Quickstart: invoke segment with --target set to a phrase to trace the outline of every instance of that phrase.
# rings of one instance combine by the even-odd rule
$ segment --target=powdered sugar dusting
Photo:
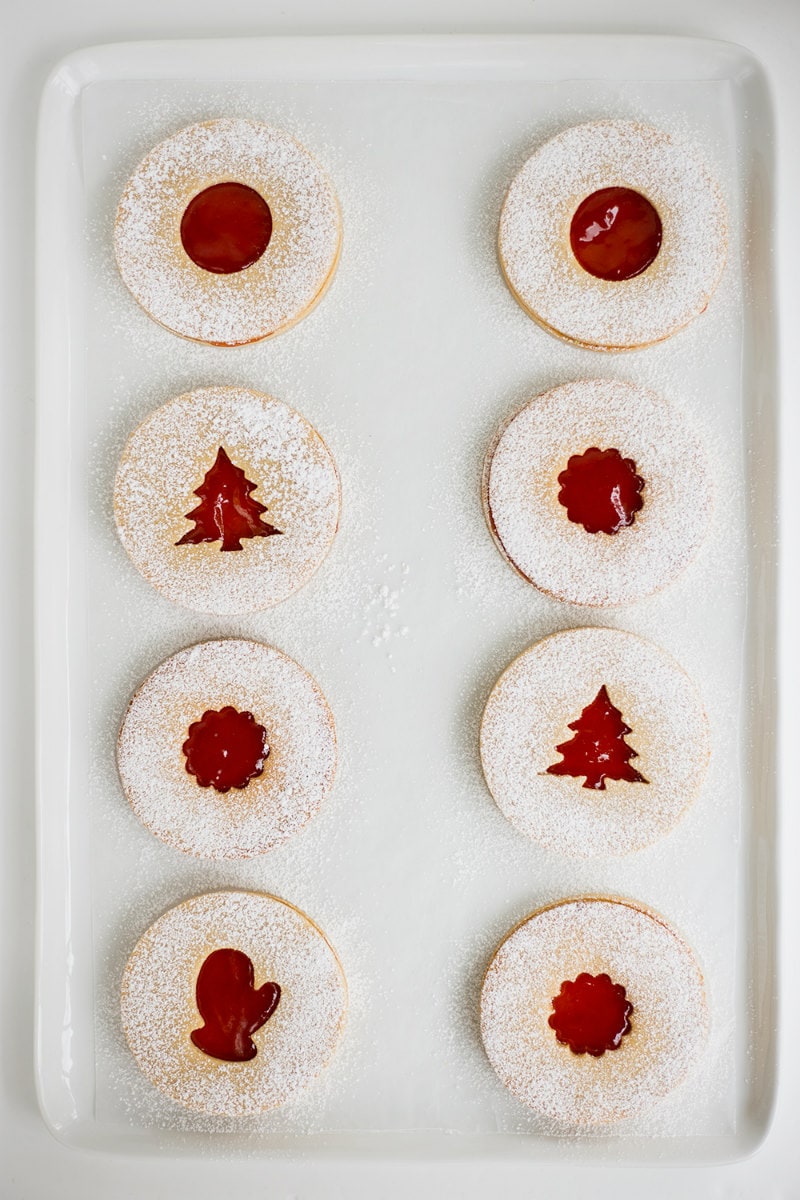
[[[670,405],[651,390],[620,381],[593,379],[564,384],[534,399],[502,428],[487,457],[484,478],[484,501],[491,530],[503,552],[528,580],[559,598],[590,605],[616,605],[642,598],[662,588],[689,563],[706,534],[711,508],[711,483],[703,450],[686,423]],[[587,533],[583,526],[570,521],[559,499],[558,477],[571,456],[592,447],[615,449],[635,462],[638,474],[645,480],[644,504],[631,525],[612,535]]]
[[[230,615],[261,610],[286,598],[304,584],[323,560],[338,526],[341,490],[336,466],[322,439],[302,416],[278,400],[244,388],[202,388],[173,399],[150,415],[131,436],[122,456],[115,483],[114,502],[118,531],[132,561],[151,583],[177,603],[198,611]],[[186,514],[197,504],[194,494],[214,460],[221,445],[257,488],[253,496],[267,505],[266,518],[281,530],[281,536],[248,538],[240,552],[221,552],[217,542],[183,547],[177,543],[190,526]]]
[[[480,729],[481,761],[488,786],[501,811],[519,831],[551,850],[578,857],[624,855],[651,844],[670,830],[681,817],[700,787],[709,757],[709,729],[700,697],[688,676],[664,651],[636,636],[614,629],[582,628],[551,635],[519,656],[500,677],[488,700]],[[549,766],[561,761],[555,747],[570,738],[569,723],[575,721],[604,685],[631,732],[625,740],[638,753],[634,764],[648,782],[640,784],[606,778],[604,791],[584,788],[582,778],[546,774]]]
[[[125,792],[136,814],[155,835],[178,849],[205,858],[242,858],[263,854],[292,837],[315,815],[332,786],[336,763],[336,741],[332,714],[318,685],[299,665],[276,649],[251,641],[231,639],[201,643],[174,654],[148,677],[133,697],[118,738],[118,767]],[[249,712],[264,726],[269,753],[262,773],[245,786],[222,795],[213,788],[201,788],[186,770],[182,748],[190,725],[209,709],[218,710],[227,705]]]
[[[330,279],[338,257],[341,236],[338,205],[329,179],[311,154],[287,133],[253,120],[221,119],[192,125],[160,143],[146,157],[130,179],[120,201],[115,228],[115,251],[120,272],[131,293],[155,320],[185,337],[216,344],[237,345],[269,336],[294,323],[318,300]],[[227,275],[207,272],[188,259],[180,241],[180,222],[188,202],[202,189],[230,179],[254,188],[269,204],[273,219],[272,237],[264,255],[247,269]]]
[[[740,715],[748,695],[737,690],[738,609],[746,583],[737,424],[740,412],[738,256],[705,318],[645,354],[602,358],[547,334],[512,298],[497,267],[496,228],[507,181],[550,132],[598,115],[635,116],[698,140],[738,205],[737,147],[730,82],[426,81],[234,80],[223,86],[198,78],[94,85],[83,97],[90,249],[90,651],[93,952],[96,1010],[96,1135],[152,1153],[209,1156],[316,1155],[322,1139],[384,1151],[398,1135],[483,1143],[483,1152],[552,1161],[702,1156],[705,1135],[729,1134],[737,1119],[747,1021],[738,998],[746,974],[736,950],[750,923],[735,923],[736,823],[747,812]],[[487,536],[476,485],[489,439],[505,415],[550,386],[597,372],[635,376],[696,420],[713,469],[716,504],[712,539],[675,586],[621,614],[634,630],[668,648],[701,682],[713,727],[715,751],[710,783],[673,835],[637,855],[584,862],[547,852],[515,831],[489,799],[478,758],[478,725],[489,689],[511,657],[546,633],[593,617],[533,589],[508,568]],[[516,1100],[498,1081],[479,1042],[478,1001],[483,971],[504,931],[541,903],[597,889],[647,899],[685,930],[702,957],[713,1001],[714,1041],[698,1076],[638,1120],[569,1135]],[[110,500],[115,466],[131,428],[167,397],[220,381],[270,391],[312,420],[334,452],[345,490],[341,529],[323,569],[287,603],[235,622],[198,617],[167,603],[131,571],[114,531]],[[231,352],[173,337],[134,303],[115,269],[109,234],[124,182],[149,147],[176,129],[215,114],[253,116],[294,132],[329,168],[342,204],[346,234],[332,292],[292,333]],[[350,1000],[348,1032],[328,1072],[280,1108],[251,1119],[216,1117],[182,1108],[151,1086],[130,1053],[119,1022],[120,975],[131,946],[162,910],[194,894],[227,885],[278,893],[321,920],[346,966]],[[336,787],[301,835],[261,858],[214,862],[176,853],[141,827],[118,788],[112,747],[131,691],[154,665],[192,640],[233,633],[278,645],[315,673],[335,710],[341,754]],[[383,584],[393,597],[403,561],[411,566],[389,638],[372,647],[384,627]],[[419,178],[437,178],[431,206],[413,202]],[[409,979],[425,991],[425,1005],[409,1005]]]
[[[510,184],[498,227],[500,260],[512,290],[528,312],[552,331],[580,343],[606,349],[632,348],[665,339],[704,311],[724,269],[727,244],[727,217],[721,191],[694,147],[650,126],[635,121],[598,121],[569,128],[540,147]],[[627,281],[606,281],[593,277],[578,264],[569,246],[569,224],[579,203],[597,190],[618,185],[642,193],[657,209],[662,223],[662,244],[655,262],[644,272]]]
[[[702,976],[690,949],[661,918],[629,903],[591,898],[563,902],[532,915],[508,936],[496,953],[486,973],[481,996],[481,1031],[487,1055],[504,1084],[521,1100],[539,1113],[571,1125],[596,1124],[618,1120],[643,1112],[682,1081],[699,1058],[707,1035],[708,1021]],[[614,983],[622,985],[632,1006],[631,1029],[618,1048],[599,1057],[576,1055],[557,1040],[547,1021],[562,983],[573,980],[583,971],[593,974],[607,973]]]
[[[270,895],[232,891],[200,895],[168,911],[149,928],[132,952],[122,982],[122,1021],[131,1050],[151,1082],[179,1103],[196,1111],[235,1117],[246,1116],[278,1106],[311,1083],[329,1063],[342,1033],[347,1003],[346,979],[335,953],[318,928],[298,909]],[[280,1002],[270,1020],[252,1036],[259,1052],[249,1062],[223,1062],[201,1052],[190,1040],[191,1031],[201,1024],[194,993],[198,971],[208,954],[219,948],[241,949],[253,962],[256,987],[269,980],[281,986]]]

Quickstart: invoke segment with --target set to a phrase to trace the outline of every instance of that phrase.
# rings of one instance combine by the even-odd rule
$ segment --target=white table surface
[[[792,849],[800,844],[800,822],[792,766],[784,761],[781,841],[783,849],[782,991],[783,1039],[779,1093],[774,1124],[763,1147],[749,1161],[723,1168],[590,1170],[568,1166],[376,1163],[290,1164],[259,1159],[201,1163],[92,1156],[65,1149],[46,1132],[36,1105],[33,1072],[34,859],[32,758],[31,485],[33,442],[33,171],[36,112],[42,84],[53,63],[73,49],[102,42],[175,37],[354,32],[595,32],[684,34],[729,40],[746,46],[761,60],[771,80],[776,110],[780,180],[777,261],[782,319],[783,477],[793,479],[800,412],[800,339],[792,326],[800,308],[800,222],[797,217],[800,176],[797,117],[800,112],[800,0],[597,0],[223,0],[139,0],[125,7],[110,0],[4,0],[1,13],[3,182],[0,192],[0,227],[5,238],[0,312],[3,424],[3,565],[0,577],[0,930],[3,952],[0,974],[0,1200],[48,1197],[113,1200],[135,1197],[206,1200],[221,1193],[235,1197],[335,1198],[452,1197],[608,1197],[755,1198],[800,1197],[800,1164],[795,1147],[800,1094],[800,1038],[794,1039],[795,1013],[800,1007],[800,876]],[[785,759],[797,738],[794,726],[800,707],[798,636],[792,612],[798,573],[793,495],[784,487],[785,536],[782,585],[783,741]]]

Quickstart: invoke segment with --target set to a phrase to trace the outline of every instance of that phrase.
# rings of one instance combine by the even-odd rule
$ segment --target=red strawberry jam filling
[[[604,790],[606,778],[634,783],[649,782],[628,761],[638,756],[637,751],[626,744],[625,737],[633,731],[622,719],[622,714],[611,701],[604,684],[594,700],[582,710],[581,716],[567,726],[574,732],[574,737],[556,746],[556,751],[562,755],[562,761],[548,767],[546,774],[585,777],[584,788]]]
[[[650,266],[658,254],[662,239],[662,226],[659,214],[647,198],[632,189],[621,187],[609,187],[591,194],[580,203],[572,219],[570,230],[570,245],[578,263],[591,275],[607,281],[624,281],[639,275]]]
[[[237,1062],[248,1061],[256,1056],[257,1049],[251,1035],[263,1026],[277,1008],[282,993],[278,983],[266,982],[257,990],[254,986],[254,969],[251,959],[241,950],[226,948],[214,951],[205,959],[200,969],[196,985],[196,1001],[198,1010],[204,1022],[203,1026],[191,1032],[191,1041],[207,1055],[224,1061]]]
[[[215,461],[194,493],[202,501],[186,515],[186,519],[194,522],[194,528],[183,535],[175,545],[179,546],[221,541],[220,551],[242,551],[242,539],[280,535],[282,531],[262,519],[261,514],[267,511],[266,506],[253,498],[251,494],[258,486],[246,478],[245,472],[231,461],[224,448],[220,447]]]
[[[197,266],[212,273],[229,274],[241,271],[258,261],[267,249],[272,233],[272,214],[266,202],[252,187],[236,182],[223,182],[208,187],[193,197],[186,208],[181,221],[180,234],[185,252]]]
[[[249,711],[240,712],[232,706],[227,706],[218,711],[207,710],[200,719],[189,727],[187,740],[183,744],[187,772],[195,777],[200,787],[212,787],[220,793],[227,793],[231,788],[244,789],[250,780],[262,774],[269,749],[266,743],[266,732]]]
[[[570,456],[566,468],[557,476],[560,487],[558,499],[560,504],[566,508],[569,520],[576,524],[581,524],[587,532],[613,534],[632,524],[636,514],[643,506],[642,492],[645,482],[636,472],[636,464],[631,458],[624,458],[616,448],[602,450],[592,446],[582,454]]]
[[[553,1012],[548,1021],[559,1042],[568,1046],[574,1054],[587,1054],[600,1058],[606,1051],[618,1049],[624,1036],[631,1031],[630,1018],[634,1007],[626,998],[625,987],[614,983],[606,973],[595,976],[582,972],[574,981],[563,981],[559,994],[552,1000]]]

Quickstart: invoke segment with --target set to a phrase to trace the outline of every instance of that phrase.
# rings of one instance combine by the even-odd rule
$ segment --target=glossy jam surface
[[[662,239],[662,224],[657,211],[646,197],[635,191],[622,187],[612,187],[599,190],[585,198],[578,207],[572,219],[570,230],[570,245],[577,261],[591,275],[607,281],[624,281],[639,275],[649,267],[658,255]]]
[[[195,1046],[211,1057],[230,1062],[244,1062],[256,1057],[257,1049],[251,1035],[263,1026],[278,1006],[282,990],[277,983],[266,982],[257,990],[254,986],[254,969],[251,959],[240,950],[226,948],[214,951],[203,961],[196,984],[196,1004],[204,1025],[190,1034]]]
[[[630,1018],[634,1007],[626,998],[625,988],[614,983],[606,973],[595,976],[582,972],[575,980],[562,982],[560,993],[552,1000],[553,1012],[548,1021],[558,1041],[568,1046],[574,1054],[587,1054],[600,1058],[606,1051],[618,1049],[624,1036],[631,1031]]]
[[[190,724],[187,738],[182,747],[186,760],[186,771],[195,777],[200,787],[212,787],[220,793],[227,793],[231,788],[242,789],[254,778],[262,774],[269,749],[266,743],[266,732],[249,711],[240,712],[230,705],[218,711],[207,710],[199,721]]]
[[[587,532],[613,534],[632,524],[636,514],[643,506],[644,481],[636,472],[636,464],[632,459],[624,458],[616,448],[602,449],[591,447],[581,454],[570,456],[565,469],[557,476],[560,487],[558,499],[560,504],[566,508],[569,520],[576,524],[581,524]]]
[[[186,515],[186,519],[195,522],[195,527],[182,536],[176,544],[178,546],[221,541],[220,551],[242,551],[242,539],[280,535],[282,531],[261,519],[261,514],[267,511],[266,507],[250,495],[258,485],[249,481],[243,470],[232,463],[224,448],[220,447],[215,462],[206,474],[202,483],[193,493],[202,501]]]
[[[272,216],[269,206],[254,188],[235,182],[221,182],[205,189],[195,196],[186,207],[181,221],[180,234],[185,252],[196,265],[207,271],[218,274],[229,274],[239,272],[259,260],[267,248],[272,234]]]
[[[567,726],[574,731],[574,737],[556,747],[556,751],[562,755],[562,761],[548,767],[546,773],[586,778],[583,787],[598,790],[605,790],[605,778],[633,783],[648,783],[646,779],[630,765],[629,760],[638,756],[637,751],[626,744],[625,737],[633,731],[623,720],[621,713],[611,701],[604,684],[595,698],[582,712],[579,718]]]

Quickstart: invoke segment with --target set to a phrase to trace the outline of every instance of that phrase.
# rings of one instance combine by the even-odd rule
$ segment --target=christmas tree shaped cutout
[[[180,538],[176,546],[222,541],[221,551],[242,551],[242,539],[278,535],[283,531],[261,519],[261,515],[267,511],[266,507],[250,495],[258,485],[248,480],[244,471],[233,463],[224,449],[220,447],[214,464],[206,473],[202,483],[193,493],[200,498],[200,504],[186,515],[186,519],[195,522],[195,527]]]
[[[633,783],[649,783],[628,761],[638,756],[637,751],[627,745],[625,739],[632,731],[610,699],[604,684],[594,700],[584,708],[579,718],[567,726],[576,736],[556,746],[556,751],[562,755],[562,761],[547,767],[547,774],[586,777],[582,787],[605,791],[605,778]]]

